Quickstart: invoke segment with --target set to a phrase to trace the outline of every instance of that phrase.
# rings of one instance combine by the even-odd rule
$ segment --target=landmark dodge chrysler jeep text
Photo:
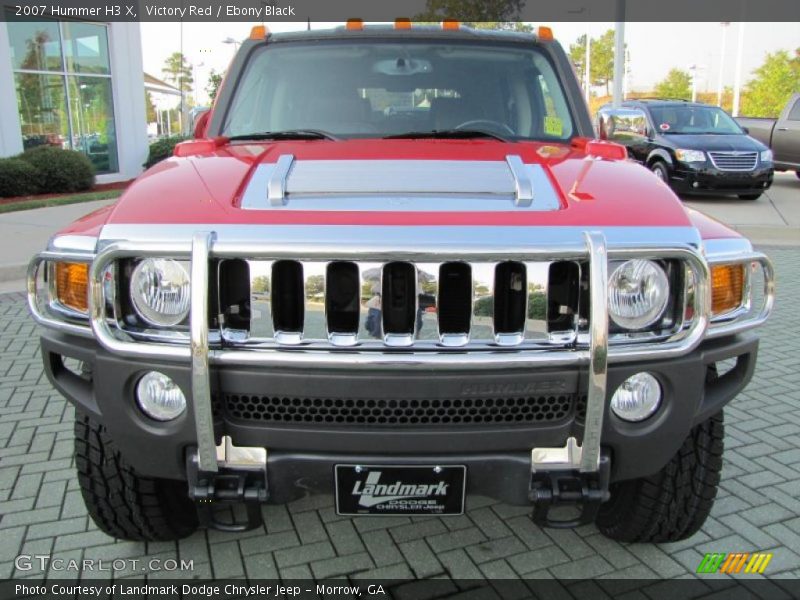
[[[187,536],[201,524],[234,531],[261,525],[261,503],[283,503],[311,493],[333,494],[340,515],[450,515],[464,512],[472,492],[531,507],[532,519],[542,525],[564,527],[594,522],[607,537],[629,541],[673,541],[696,533],[708,515],[719,483],[723,446],[723,408],[752,378],[758,343],[752,331],[769,316],[774,298],[772,266],[737,233],[683,206],[666,184],[627,157],[624,146],[597,139],[570,63],[547,27],[532,33],[474,31],[449,20],[438,26],[369,26],[355,19],[339,29],[274,35],[258,25],[236,55],[211,111],[198,118],[194,137],[132,184],[117,203],[86,216],[59,232],[29,266],[29,309],[43,327],[41,345],[47,376],[76,408],[75,445],[79,481],[89,513],[102,530],[117,538],[163,540]]]

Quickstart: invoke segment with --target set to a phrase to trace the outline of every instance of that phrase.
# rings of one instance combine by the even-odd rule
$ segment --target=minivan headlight
[[[760,161],[763,162],[772,162],[773,160],[773,154],[772,150],[768,149],[760,152]]]
[[[687,149],[675,149],[675,154],[678,159],[683,162],[705,162],[706,158],[705,154],[703,151]]]
[[[149,324],[160,327],[167,327],[179,324],[187,317],[190,307],[190,278],[187,268],[180,262],[174,260],[149,258],[140,262],[133,271],[130,284],[131,302],[138,315]]]
[[[642,329],[656,322],[663,313],[669,299],[669,281],[664,269],[652,260],[634,259],[623,263],[614,270],[608,282],[608,299],[609,315],[616,324],[625,329],[634,330]]]

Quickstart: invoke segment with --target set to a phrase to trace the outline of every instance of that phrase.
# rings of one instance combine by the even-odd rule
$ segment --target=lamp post
[[[591,100],[591,47],[589,25],[587,22],[586,39],[586,49],[584,67],[584,86],[587,105],[589,105]]]
[[[222,40],[221,40],[223,44],[229,44],[233,45],[235,55],[238,50],[238,49],[241,44],[241,42],[237,40],[232,37],[229,36]]]
[[[619,107],[623,100],[623,82],[625,67],[625,22],[626,0],[616,0],[615,46],[614,47],[614,73],[613,96],[613,106]]]
[[[719,73],[717,93],[717,103],[719,107],[721,107],[724,88],[723,85],[726,47],[727,29],[731,22],[721,22],[722,32]]]
[[[744,29],[745,24],[743,21],[739,23],[738,39],[735,74],[733,104],[732,113],[735,118],[739,115],[741,80],[741,76],[743,55]]]

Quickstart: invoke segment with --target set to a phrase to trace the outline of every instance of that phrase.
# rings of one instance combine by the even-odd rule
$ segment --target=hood
[[[768,149],[765,145],[748,135],[742,134],[717,135],[712,134],[670,134],[661,136],[671,147],[676,148],[709,151],[741,151],[758,152]]]
[[[580,147],[526,142],[508,143],[492,140],[350,140],[346,141],[300,141],[222,146],[209,154],[164,160],[139,178],[123,196],[108,220],[108,224],[181,224],[453,226],[468,225],[521,227],[528,226],[632,227],[651,226],[690,226],[690,222],[679,200],[647,170],[631,162],[598,160],[587,157]],[[283,186],[279,200],[270,199],[269,185]],[[283,167],[288,155],[292,158],[284,177],[272,177]]]

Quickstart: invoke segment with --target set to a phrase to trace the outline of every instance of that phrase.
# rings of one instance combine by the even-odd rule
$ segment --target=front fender
[[[658,148],[651,151],[646,160],[645,164],[649,167],[656,159],[661,160],[667,163],[670,168],[674,167],[674,162],[672,158],[669,153],[664,149]]]

